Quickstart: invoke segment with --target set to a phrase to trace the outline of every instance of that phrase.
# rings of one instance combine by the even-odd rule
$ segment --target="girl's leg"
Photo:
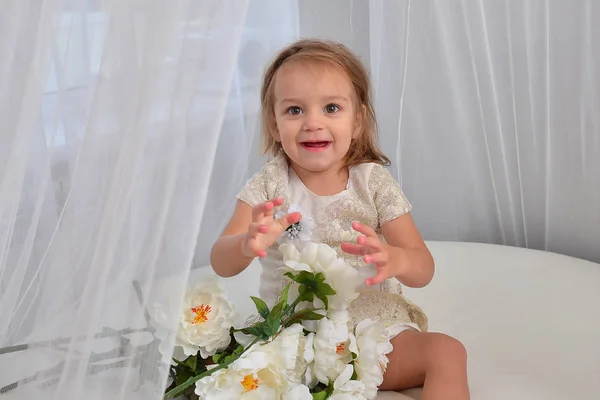
[[[402,332],[392,340],[394,350],[388,355],[389,361],[380,390],[389,390],[398,391],[416,387],[423,386],[422,400],[466,400],[470,399],[467,377],[467,357],[465,348],[459,341],[449,336],[438,333],[427,333],[409,330]]]

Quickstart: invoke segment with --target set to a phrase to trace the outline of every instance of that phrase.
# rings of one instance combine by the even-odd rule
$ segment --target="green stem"
[[[206,371],[200,375],[189,378],[188,380],[176,387],[166,393],[164,398],[167,399],[173,398],[180,395],[184,393],[185,390],[196,382],[205,377],[210,375],[215,372],[219,370],[227,368],[228,366],[240,357],[249,349],[261,339],[257,337],[254,341],[249,344],[237,357],[225,363],[219,365],[219,366]]]
[[[290,305],[287,312],[286,311],[286,315],[288,314],[293,315],[295,311],[295,307],[299,304],[301,300],[301,296],[298,296]]]

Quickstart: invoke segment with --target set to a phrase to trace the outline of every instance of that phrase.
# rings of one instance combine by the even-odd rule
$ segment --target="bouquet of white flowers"
[[[171,369],[172,384],[167,388],[165,399],[185,395],[207,400],[270,399],[298,400],[329,399],[373,399],[382,380],[388,360],[387,355],[392,349],[390,338],[393,334],[378,321],[369,319],[364,320],[355,326],[351,321],[347,309],[350,302],[358,296],[357,290],[362,280],[357,271],[338,257],[334,249],[324,244],[307,243],[300,252],[292,243],[282,245],[284,275],[288,281],[276,303],[270,307],[260,298],[251,297],[258,313],[254,322],[243,327],[234,327],[235,307],[228,302],[224,291],[217,280],[202,283],[187,292],[181,314],[175,349],[162,349],[163,353],[174,359]]]

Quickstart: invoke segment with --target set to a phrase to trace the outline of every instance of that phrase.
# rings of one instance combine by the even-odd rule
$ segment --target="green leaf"
[[[300,271],[297,278],[297,282],[301,284],[306,284],[310,285],[314,283],[316,280],[315,278],[315,274],[307,271]]]
[[[213,363],[218,364],[220,364],[223,357],[225,357],[225,354],[221,353],[218,353],[212,356]]]
[[[281,312],[279,312],[279,315],[274,314],[276,313],[271,313],[267,318],[265,321],[264,332],[267,337],[270,337],[275,335],[278,331],[281,325]],[[274,310],[275,312],[275,307]]]
[[[244,348],[242,345],[238,345],[232,352],[231,354],[224,357],[221,361],[221,363],[226,364],[232,362],[240,356],[244,350]]]
[[[306,301],[310,302],[314,301],[314,293],[310,287],[303,285],[302,285],[298,287],[299,293],[299,297],[300,301]]]
[[[325,315],[316,313],[311,311],[302,315],[300,319],[303,320],[319,320],[325,317]]]
[[[240,331],[245,334],[254,336],[262,338],[264,338],[264,336],[266,321],[243,329]],[[270,315],[266,318],[269,319]]]
[[[192,371],[195,371],[197,366],[197,356],[195,355],[187,358],[184,362],[185,365],[189,367]]]
[[[318,292],[314,294],[323,302],[325,309],[328,309],[328,297],[325,295],[319,292]]]
[[[320,272],[314,276],[314,280],[316,283],[320,283],[324,282],[325,278],[324,274]]]
[[[325,400],[327,397],[327,392],[325,391],[320,391],[322,392],[314,393],[312,395],[313,400]]]
[[[325,317],[324,316],[324,315],[316,313],[317,309],[312,308],[308,308],[299,311],[291,317],[287,325],[288,326],[301,321],[304,320],[319,320]]]
[[[286,285],[281,295],[281,299],[280,303],[281,303],[283,308],[285,308],[287,306],[288,302],[288,294],[290,286],[289,284],[287,285]]]
[[[289,278],[293,281],[295,281],[296,277],[296,275],[295,275],[291,272],[286,272],[285,274],[284,272],[284,276],[285,276]]]
[[[326,389],[327,397],[328,397],[333,393],[334,389],[334,381],[332,381],[330,380],[329,384]]]
[[[330,285],[326,283],[317,283],[316,288],[317,293],[320,293],[326,295],[335,295],[336,293]]]
[[[193,355],[188,357],[184,360],[183,361],[172,358],[172,359],[177,365],[175,368],[177,371],[185,369],[190,369],[193,373],[199,367],[203,367],[203,366],[202,362],[198,363],[198,357],[197,355]],[[199,360],[202,361],[204,360]]]
[[[268,314],[269,314],[269,309],[267,305],[262,299],[252,296],[250,296],[253,301],[255,304],[259,315],[266,319]]]
[[[298,283],[303,284],[310,284],[314,282],[315,282],[315,274],[312,273],[307,271],[300,271],[299,273],[295,274],[294,274],[290,272],[285,273],[284,275],[288,277],[292,280]]]
[[[283,310],[283,304],[281,303],[279,303],[274,306],[269,315],[270,318],[274,320],[281,319],[281,317]]]
[[[194,376],[194,373],[188,369],[179,369],[177,372],[176,383],[177,387],[183,383],[193,376]]]

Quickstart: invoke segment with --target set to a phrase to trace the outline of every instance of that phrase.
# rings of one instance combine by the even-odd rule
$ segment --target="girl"
[[[264,300],[274,299],[281,282],[276,270],[283,258],[278,251],[278,241],[287,228],[297,223],[313,226],[310,239],[331,245],[350,264],[358,268],[374,264],[378,273],[365,279],[366,287],[349,308],[354,323],[370,316],[377,316],[387,325],[402,323],[405,329],[392,339],[393,348],[380,390],[399,390],[423,386],[422,399],[469,400],[466,366],[466,351],[460,342],[446,335],[427,332],[427,318],[421,309],[402,296],[401,284],[411,287],[423,287],[431,281],[434,271],[434,261],[410,215],[411,207],[398,184],[384,167],[390,162],[377,146],[376,120],[371,98],[368,74],[356,56],[340,44],[316,40],[301,40],[282,50],[266,71],[261,92],[264,142],[273,159],[249,180],[238,196],[237,206],[229,223],[211,250],[211,263],[218,276],[229,277],[240,274],[257,255],[262,265],[260,295]],[[285,234],[300,234],[296,229]]]

